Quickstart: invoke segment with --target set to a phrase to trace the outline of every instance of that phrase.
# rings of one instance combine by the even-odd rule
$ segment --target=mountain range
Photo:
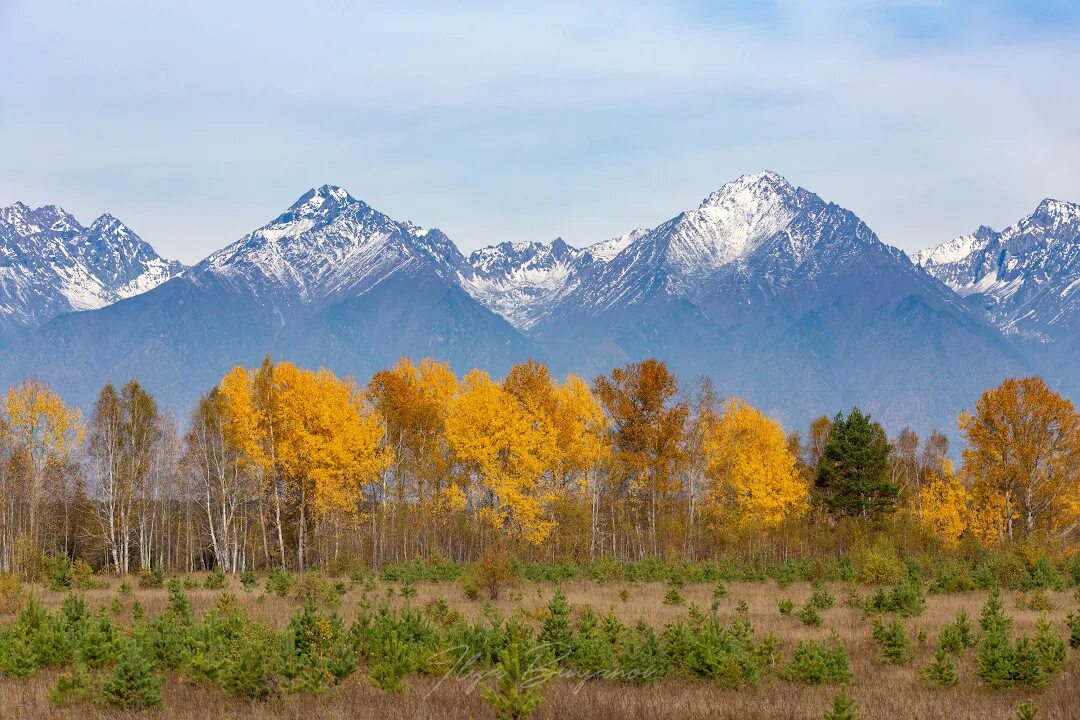
[[[709,376],[720,393],[741,395],[792,425],[857,404],[892,427],[953,427],[956,413],[1005,376],[1043,372],[1062,385],[1075,367],[1080,279],[1080,207],[1047,199],[1031,215],[1001,233],[984,228],[911,258],[883,242],[855,214],[769,171],[740,177],[665,222],[577,249],[559,238],[549,243],[505,242],[464,255],[443,232],[392,219],[329,184],[309,191],[277,218],[190,268],[166,261],[110,215],[85,228],[55,205],[32,210],[21,204],[0,210],[0,347],[0,384],[36,374],[77,404],[88,405],[103,382],[138,377],[167,405],[183,413],[235,363],[255,364],[266,354],[353,375],[360,379],[406,355],[446,359],[459,371],[478,366],[498,375],[528,357],[546,361],[556,373],[575,371],[588,377],[649,355],[665,359],[690,387],[697,376]]]

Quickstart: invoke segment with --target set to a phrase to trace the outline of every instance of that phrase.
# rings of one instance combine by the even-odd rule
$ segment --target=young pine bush
[[[1018,707],[1016,716],[1016,720],[1036,720],[1038,713],[1038,707],[1029,700],[1027,700]]]
[[[953,623],[944,626],[939,634],[938,648],[953,654],[960,654],[966,649],[973,646],[976,642],[967,613],[961,609],[957,615]]]
[[[565,595],[561,589],[556,589],[554,596],[547,607],[548,613],[542,622],[538,639],[540,643],[549,647],[553,656],[560,662],[572,652],[575,643],[574,632],[570,617],[571,613],[569,604]]]
[[[258,580],[255,572],[251,569],[244,569],[240,574],[239,579],[245,591],[251,592],[257,584]]]
[[[395,629],[391,631],[381,644],[378,660],[371,666],[370,675],[371,682],[377,687],[387,692],[397,693],[404,692],[406,685],[405,680],[409,673],[413,671],[414,662],[408,646],[400,637]]]
[[[838,695],[834,699],[832,705],[827,709],[823,716],[824,720],[856,720],[857,716],[857,705],[848,697],[846,687],[843,687]]]
[[[287,569],[274,567],[269,570],[266,586],[266,593],[273,594],[284,597],[289,593],[295,581],[294,577]]]
[[[541,688],[554,673],[554,668],[547,666],[535,668],[527,660],[528,651],[524,649],[521,641],[515,638],[500,653],[497,667],[497,682],[482,695],[482,699],[494,707],[497,720],[519,720],[528,716],[542,703],[543,698]]]
[[[1033,642],[1044,669],[1050,675],[1062,669],[1066,660],[1066,644],[1064,640],[1053,628],[1048,619],[1044,616],[1038,621]]]
[[[1072,648],[1080,648],[1080,612],[1075,613],[1071,613],[1067,616],[1066,621],[1070,629],[1070,636],[1069,643]]]
[[[905,664],[913,658],[913,652],[911,648],[911,643],[904,626],[899,619],[894,618],[887,626],[879,620],[875,620],[872,631],[872,637],[878,641],[882,648],[882,661],[894,664]]]
[[[58,676],[56,684],[50,692],[49,696],[53,703],[60,707],[68,707],[76,703],[89,699],[93,688],[93,684],[89,669],[85,664],[76,663],[70,671],[62,673]]]
[[[949,687],[957,685],[959,681],[955,666],[947,650],[940,648],[934,653],[934,662],[923,668],[920,673],[927,681],[939,687]]]
[[[665,605],[685,605],[686,600],[679,590],[673,583],[669,588],[662,601]]]
[[[851,681],[853,676],[848,655],[844,646],[836,642],[830,645],[826,645],[813,641],[800,641],[797,646],[793,658],[781,671],[782,678],[810,685],[827,684],[841,685]]]
[[[141,650],[135,642],[130,641],[126,645],[113,672],[102,680],[100,688],[100,696],[102,703],[108,706],[127,708],[154,708],[162,706],[162,694],[163,678],[158,674],[150,657]]]
[[[925,611],[926,601],[923,595],[921,585],[912,579],[904,579],[894,585],[890,592],[886,593],[883,589],[879,588],[874,595],[868,598],[864,604],[864,609],[868,614],[891,613],[904,617],[912,617],[920,615]]]
[[[799,613],[799,617],[806,626],[820,626],[823,622],[821,614],[819,610],[814,604],[807,602]]]
[[[221,568],[216,568],[208,574],[204,582],[204,588],[212,590],[223,590],[226,586],[226,579],[225,574]]]
[[[811,596],[808,601],[809,604],[822,611],[830,609],[835,606],[835,597],[830,593],[828,589],[822,586],[815,586]]]
[[[159,589],[164,587],[165,581],[165,574],[163,568],[156,567],[148,570],[144,570],[139,574],[138,579],[139,587],[145,589]]]
[[[790,615],[794,609],[794,602],[790,598],[782,597],[777,600],[779,612],[784,615]]]

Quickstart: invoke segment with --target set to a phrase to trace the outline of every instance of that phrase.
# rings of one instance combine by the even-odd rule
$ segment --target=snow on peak
[[[595,259],[602,262],[608,262],[630,245],[648,234],[650,230],[646,228],[636,228],[627,233],[586,247],[585,251]]]
[[[410,222],[398,222],[381,213],[337,186],[323,185],[304,194],[285,212],[267,224],[207,258],[200,266],[200,270],[235,279],[240,284],[246,284],[258,291],[266,284],[305,300],[351,291],[362,292],[398,270],[413,271],[424,265],[436,267],[436,272],[450,276],[465,262],[452,242],[438,230],[422,228]]]
[[[0,324],[37,325],[63,312],[98,308],[153,288],[185,270],[182,264],[165,260],[131,230],[111,215],[102,215],[87,228],[58,205],[46,205],[33,210],[20,202],[0,210]]]
[[[984,249],[1001,234],[986,225],[982,225],[973,233],[961,236],[935,247],[916,252],[913,259],[916,265],[923,267],[934,265],[944,265],[957,263]]]

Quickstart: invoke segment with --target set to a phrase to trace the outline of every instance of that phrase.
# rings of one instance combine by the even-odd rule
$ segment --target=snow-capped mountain
[[[505,318],[520,330],[527,332],[551,313],[552,309],[564,296],[573,291],[589,272],[613,259],[625,248],[648,233],[647,229],[639,228],[628,233],[578,249],[569,245],[560,237],[549,243],[529,242],[505,242],[475,251],[467,258],[471,270],[460,273],[460,281],[468,292],[487,307]]]
[[[1039,204],[1033,213],[1000,232],[984,226],[970,234],[917,254],[914,260],[926,271],[946,284],[983,312],[1002,332],[1042,343],[1049,343],[1066,336],[1074,336],[1080,328],[1080,204],[1047,199]]]
[[[0,385],[32,372],[85,405],[104,382],[138,376],[167,404],[187,408],[234,364],[255,364],[266,354],[355,376],[360,380],[406,355],[447,359],[460,371],[479,366],[497,375],[527,357],[548,362],[556,374],[572,371],[588,376],[649,356],[662,358],[691,385],[696,376],[710,376],[721,393],[741,395],[797,426],[816,415],[858,405],[891,426],[952,427],[956,413],[1003,377],[1031,371],[1029,365],[1008,340],[944,284],[915,266],[904,253],[881,242],[857,216],[770,171],[739,178],[662,224],[579,249],[564,243],[502,243],[465,257],[442,232],[391,219],[336,186],[311,189],[281,215],[168,282],[100,309],[58,316],[0,355]]]
[[[62,313],[100,308],[122,299],[142,293],[183,272],[184,266],[178,262],[165,260],[128,227],[111,215],[101,215],[87,227],[55,204],[32,209],[21,203],[0,209],[0,332],[36,326]]]
[[[464,292],[457,278],[471,271],[465,259],[443,233],[391,219],[337,187],[324,186],[307,192],[283,214],[189,269],[184,274],[147,292],[94,311],[59,316],[41,327],[28,341],[0,356],[0,383],[32,372],[54,384],[64,395],[85,405],[106,381],[140,377],[168,405],[187,408],[235,364],[257,364],[266,353],[313,367],[325,366],[365,380],[370,373],[393,364],[403,355],[430,356],[450,361],[460,371],[477,365],[502,373],[516,357],[534,354],[531,343],[504,320]]]
[[[395,273],[409,273],[429,270],[449,281],[467,267],[464,257],[453,243],[439,230],[425,229],[408,222],[395,221],[337,187],[325,185],[305,194],[284,213],[269,223],[209,257],[197,266],[197,272],[210,273],[243,287],[256,288],[303,302],[312,302],[338,296],[360,295]]]
[[[630,241],[608,262],[592,264],[531,329],[531,334],[565,367],[595,372],[650,355],[663,358],[685,377],[709,375],[721,391],[746,397],[791,421],[802,422],[817,413],[858,404],[895,428],[907,423],[951,427],[956,413],[1004,375],[1026,370],[1025,360],[993,328],[970,312],[953,292],[917,269],[902,251],[884,244],[857,216],[770,171],[741,177],[711,194],[695,208],[678,215]]]

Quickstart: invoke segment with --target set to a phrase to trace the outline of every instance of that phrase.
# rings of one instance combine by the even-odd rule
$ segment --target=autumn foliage
[[[477,369],[460,376],[443,362],[403,359],[362,385],[350,378],[268,359],[256,368],[235,367],[204,395],[181,428],[136,381],[102,390],[88,421],[45,386],[31,380],[7,392],[0,421],[0,479],[4,492],[0,526],[0,565],[8,571],[42,566],[45,551],[57,551],[121,573],[164,567],[241,569],[387,563],[426,558],[472,559],[498,551],[517,558],[589,560],[700,559],[738,552],[773,562],[810,553],[830,543],[841,551],[851,549],[853,528],[897,532],[898,541],[951,551],[1019,543],[1068,550],[1080,533],[1080,419],[1071,403],[1034,378],[1012,379],[987,392],[957,424],[966,442],[955,467],[945,435],[935,431],[924,440],[908,428],[893,438],[860,409],[814,420],[804,438],[742,399],[721,397],[706,380],[688,391],[660,360],[632,363],[589,381],[573,374],[556,379],[541,362],[517,364],[501,379]]]

